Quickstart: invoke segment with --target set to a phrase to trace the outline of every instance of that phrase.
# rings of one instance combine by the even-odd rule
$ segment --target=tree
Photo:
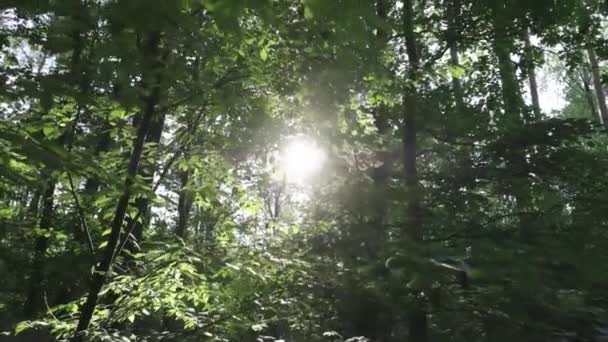
[[[599,125],[605,40],[600,33],[606,14],[599,1],[448,0],[304,1],[94,1],[72,0],[63,2],[13,1],[0,6],[0,183],[0,317],[7,334],[81,341],[418,341],[597,340],[608,317],[605,310],[607,272],[605,256],[607,169],[605,126]],[[565,80],[564,109],[548,113],[541,108],[537,77]],[[524,102],[524,88],[530,88],[531,107]]]

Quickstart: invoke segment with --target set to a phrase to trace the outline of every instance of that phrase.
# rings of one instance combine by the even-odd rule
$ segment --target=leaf
[[[460,78],[464,75],[466,71],[463,67],[456,65],[450,65],[448,69],[450,75],[454,78]]]
[[[264,61],[266,61],[268,58],[268,52],[266,48],[264,48],[260,50],[260,58]]]
[[[111,120],[119,120],[124,118],[127,116],[127,112],[125,110],[121,109],[115,109],[111,111],[109,116]]]
[[[255,324],[251,326],[251,329],[256,332],[259,332],[268,327],[266,323],[261,323],[259,324]]]
[[[25,321],[18,323],[15,328],[15,333],[16,335],[30,328],[31,325],[29,321]]]
[[[3,208],[1,209],[0,210],[0,218],[6,219],[11,218],[16,214],[12,208]]]
[[[226,263],[226,266],[231,269],[236,271],[240,271],[240,267],[236,265],[230,263]]]
[[[47,137],[51,138],[55,137],[58,130],[56,127],[52,126],[45,126],[42,128],[43,134]]]
[[[127,319],[129,322],[133,323],[135,319],[135,315],[133,314],[132,314],[128,316]]]
[[[342,338],[342,335],[335,331],[327,331],[322,334],[325,337],[333,337]]]
[[[304,8],[304,17],[307,19],[312,19],[314,16],[314,14],[311,8],[310,7],[305,5]]]

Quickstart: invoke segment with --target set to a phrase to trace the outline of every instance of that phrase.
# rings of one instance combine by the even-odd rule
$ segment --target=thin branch
[[[547,214],[548,212],[552,211],[561,206],[561,204],[557,204],[544,211],[521,211],[500,215],[495,216],[490,218],[483,223],[479,224],[472,224],[471,226],[478,228],[484,228],[503,219],[513,217],[519,217],[527,215],[534,216],[539,216],[543,214]],[[504,231],[492,232],[473,234],[468,234],[466,229],[463,231],[455,232],[446,236],[437,238],[427,239],[426,238],[425,242],[440,242],[445,241],[456,238],[461,238],[465,239],[470,238],[489,238],[493,235],[497,234],[512,233],[511,231]]]
[[[153,195],[158,189],[171,168],[176,161],[181,155],[184,152],[185,146],[180,147],[166,163],[157,181],[152,189]],[[125,247],[129,239],[132,235],[136,226],[135,222],[140,219],[143,214],[141,211],[138,211],[136,215],[127,228],[127,233],[124,239],[121,243],[119,247],[114,253],[113,260],[117,256],[121,254]],[[191,135],[195,133],[202,120],[205,116],[205,110],[200,110],[197,116],[194,121],[195,124],[189,130]],[[177,143],[178,137],[176,137],[171,144]]]
[[[48,313],[55,321],[59,322],[59,320],[53,313],[53,312],[48,303],[47,294],[46,290],[45,292],[44,290],[43,297],[44,303],[46,307]]]
[[[92,256],[95,257],[95,251],[90,231],[86,222],[86,217],[85,219],[84,211],[81,206],[79,200],[78,195],[75,190],[73,179],[71,173],[68,172],[67,174],[70,187],[70,191],[74,200],[79,217],[81,225],[81,227],[85,233],[87,237],[88,242],[88,246],[90,250]]]
[[[235,71],[239,69],[235,68],[227,72],[224,76],[214,83],[212,84],[211,89],[217,89],[231,82],[237,81],[245,78],[249,77],[249,74],[238,74],[232,77],[228,77]],[[159,111],[168,111],[188,102],[194,98],[203,94],[207,89],[199,89],[181,99],[177,100],[172,103],[160,108]]]
[[[453,145],[468,146],[474,146],[475,142],[473,141],[461,141],[451,140],[446,138],[440,137],[441,136],[435,134],[432,130],[429,129],[425,131],[433,138],[441,142]]]
[[[441,59],[449,49],[450,45],[451,45],[449,41],[445,44],[445,45],[433,54],[424,64],[422,68],[423,70],[426,69],[431,68],[437,60]]]

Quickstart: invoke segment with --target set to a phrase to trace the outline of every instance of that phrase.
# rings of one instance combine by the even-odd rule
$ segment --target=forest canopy
[[[4,0],[0,2],[0,326],[0,341],[141,342],[166,341],[388,342],[469,341],[606,341],[608,337],[608,30],[608,2],[601,0]]]

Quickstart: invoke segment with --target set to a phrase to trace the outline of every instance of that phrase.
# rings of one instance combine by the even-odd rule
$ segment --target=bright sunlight
[[[303,136],[297,136],[290,139],[280,154],[280,163],[282,171],[285,175],[288,181],[295,182],[303,182],[320,171],[326,158],[325,152],[313,141],[309,137]]]

